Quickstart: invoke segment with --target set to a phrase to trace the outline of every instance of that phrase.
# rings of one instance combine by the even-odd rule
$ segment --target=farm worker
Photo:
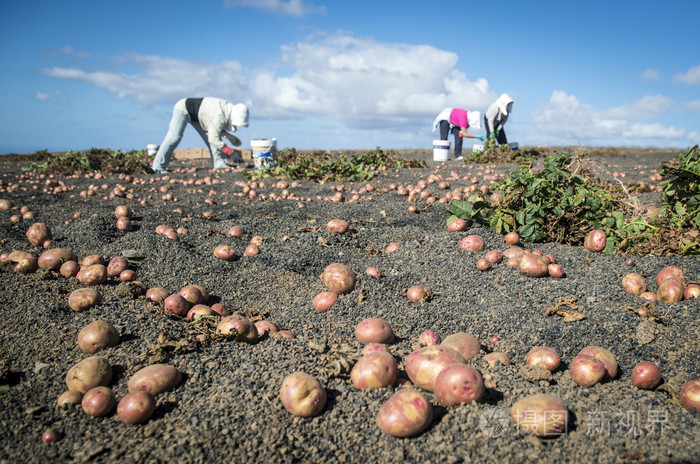
[[[502,93],[495,102],[490,105],[485,114],[484,119],[484,124],[487,138],[491,139],[495,139],[498,145],[505,145],[508,143],[504,130],[504,126],[512,109],[513,101],[511,97],[505,93]]]
[[[226,156],[229,157],[235,152],[222,141],[222,137],[228,139],[233,146],[241,146],[241,141],[230,133],[236,131],[238,127],[248,127],[249,110],[243,103],[233,104],[223,99],[208,97],[202,98],[183,98],[174,105],[172,116],[167,133],[157,152],[152,164],[152,168],[155,173],[166,173],[172,154],[181,140],[185,129],[188,123],[192,125],[202,138],[210,152],[213,169],[223,169],[228,167]]]
[[[449,132],[452,132],[455,139],[454,155],[456,160],[462,160],[462,154],[461,156],[463,138],[477,138],[483,141],[485,137],[469,134],[467,131],[470,126],[476,129],[481,129],[481,113],[478,111],[469,111],[457,108],[446,108],[440,112],[433,122],[433,131],[439,128],[440,140],[448,140]]]

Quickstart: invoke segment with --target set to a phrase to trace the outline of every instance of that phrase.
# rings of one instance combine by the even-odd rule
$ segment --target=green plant
[[[687,154],[679,153],[675,160],[662,164],[660,174],[665,178],[660,184],[663,189],[661,194],[662,214],[667,217],[671,224],[677,228],[682,229],[686,227],[700,227],[700,150],[696,144]]]
[[[465,159],[465,163],[492,164],[521,164],[531,162],[536,156],[535,152],[527,150],[512,150],[509,145],[496,145],[495,140],[487,139],[484,143],[484,150],[473,150],[470,156]]]

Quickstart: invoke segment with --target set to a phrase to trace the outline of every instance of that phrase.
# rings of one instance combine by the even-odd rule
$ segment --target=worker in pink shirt
[[[456,160],[462,160],[462,146],[463,138],[476,138],[482,141],[484,140],[484,136],[478,136],[468,133],[468,128],[481,129],[481,113],[478,111],[469,111],[458,108],[445,108],[435,119],[433,125],[433,131],[439,130],[440,140],[448,140],[450,131],[455,138],[454,155]]]

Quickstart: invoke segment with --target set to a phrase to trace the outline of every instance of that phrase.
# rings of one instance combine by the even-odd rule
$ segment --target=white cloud
[[[677,83],[678,82],[684,83],[690,85],[700,84],[700,66],[695,66],[687,71],[686,73],[682,74],[677,74],[674,79]]]
[[[689,101],[684,103],[684,106],[689,110],[695,113],[700,113],[700,99],[696,100]]]
[[[625,104],[615,108],[612,108],[604,112],[604,116],[608,118],[619,119],[646,119],[652,116],[666,112],[674,106],[673,99],[659,95],[648,95],[633,103]]]
[[[651,81],[659,81],[660,79],[660,75],[658,71],[659,70],[652,69],[650,68],[641,73],[640,73],[639,77],[644,80]]]
[[[47,93],[39,91],[36,91],[34,96],[34,100],[39,101],[49,101],[50,99],[50,95]]]
[[[303,17],[312,14],[319,14],[326,15],[327,11],[325,6],[320,6],[300,0],[290,0],[286,1],[280,0],[225,0],[224,6],[229,8],[240,7],[250,7],[258,9],[262,11],[268,11],[279,15],[299,17]]]

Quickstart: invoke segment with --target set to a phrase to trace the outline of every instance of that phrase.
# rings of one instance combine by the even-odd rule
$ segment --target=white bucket
[[[148,144],[146,148],[147,148],[147,152],[149,156],[155,156],[158,150],[159,146],[155,144]]]
[[[473,151],[477,152],[481,152],[484,150],[485,146],[484,144],[473,144],[472,149]]]
[[[433,161],[449,161],[450,146],[450,142],[447,140],[433,140]]]
[[[257,139],[251,140],[252,156],[254,162],[255,168],[270,167],[274,166],[277,153],[277,139],[273,138],[269,138],[267,139]]]

